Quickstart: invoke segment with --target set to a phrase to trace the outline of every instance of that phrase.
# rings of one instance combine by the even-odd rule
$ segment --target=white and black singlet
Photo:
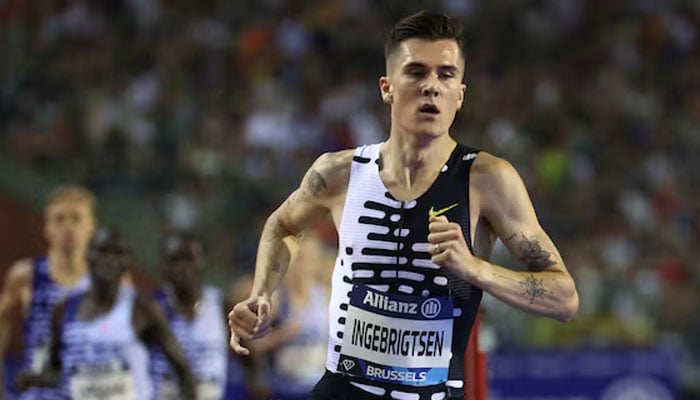
[[[346,200],[339,229],[339,250],[334,269],[330,311],[327,373],[315,388],[313,398],[334,398],[340,385],[368,399],[433,400],[464,395],[464,355],[472,326],[483,292],[477,287],[457,278],[450,271],[431,262],[427,243],[429,215],[442,215],[461,225],[467,243],[471,251],[469,207],[469,171],[478,151],[458,144],[431,187],[415,200],[401,201],[394,199],[380,179],[380,143],[356,148],[352,162]]]

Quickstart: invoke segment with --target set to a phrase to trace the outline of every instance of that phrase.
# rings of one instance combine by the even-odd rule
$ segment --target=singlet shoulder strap
[[[161,288],[155,290],[152,294],[152,298],[155,302],[163,311],[167,319],[167,320],[171,320],[175,316],[175,312],[174,308],[165,291]]]
[[[33,272],[32,281],[32,287],[33,291],[51,281],[49,274],[48,266],[48,262],[46,258],[42,256],[32,259],[32,274]]]
[[[85,296],[85,292],[80,292],[71,295],[67,297],[65,301],[66,301],[63,319],[64,324],[68,322],[77,320],[79,306],[81,301]]]
[[[374,159],[376,159],[378,156],[381,143],[376,143],[376,144],[357,146],[354,151],[353,162],[364,164],[368,163]]]

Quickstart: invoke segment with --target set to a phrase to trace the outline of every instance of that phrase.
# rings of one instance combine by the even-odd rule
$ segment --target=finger
[[[433,216],[429,217],[429,223],[448,223],[449,221],[446,216],[442,215],[440,216]]]
[[[227,316],[228,318],[228,323],[229,327],[232,327],[234,323],[235,318],[235,311],[232,309]]]
[[[444,220],[446,221],[430,221],[428,226],[429,232],[442,232],[448,230],[453,229],[452,224],[448,221]],[[439,217],[434,217],[437,218],[441,218]]]
[[[236,335],[232,330],[231,334],[230,345],[234,352],[238,353],[237,354],[246,356],[250,354],[249,350],[241,345],[240,344],[240,339],[238,335]]]
[[[254,333],[258,320],[255,314],[251,311],[246,308],[242,308],[237,310],[232,316],[229,320],[229,327],[232,329],[237,329],[237,333],[244,338],[248,337]]]
[[[257,324],[255,326],[252,333],[255,335],[262,331],[264,331],[270,329],[271,325],[271,323],[270,318],[264,318],[259,320]]]
[[[455,239],[456,233],[451,231],[446,231],[442,232],[430,233],[427,238],[429,243],[433,244],[440,243],[448,241],[453,240]]]
[[[440,253],[432,255],[431,260],[432,263],[438,265],[442,266],[444,265],[445,257],[444,253]]]
[[[248,329],[235,325],[231,327],[231,329],[232,334],[234,334],[239,338],[245,340],[250,340],[252,339],[254,334],[255,334],[255,330],[251,328],[252,329]]]
[[[450,251],[449,244],[445,243],[441,243],[437,251],[431,252],[432,256],[430,261],[437,265],[445,266],[449,256]]]
[[[427,252],[432,255],[436,254],[440,252],[440,248],[441,244],[439,242],[437,243],[429,243],[427,247]]]
[[[258,320],[258,316],[254,311],[249,309],[250,308],[243,306],[245,307],[239,307],[234,310],[233,315],[232,321],[237,324],[251,327],[255,326]]]
[[[255,330],[256,332],[260,330],[265,328],[269,323],[270,317],[270,305],[267,301],[263,298],[258,301],[257,306],[257,319],[255,325]]]
[[[257,312],[258,320],[259,321],[267,320],[269,318],[270,310],[270,304],[265,300],[259,300],[257,309],[258,308]]]
[[[253,332],[257,324],[257,318],[240,318],[240,316],[234,316],[234,319],[230,320],[229,326],[233,327],[237,327],[246,331]]]

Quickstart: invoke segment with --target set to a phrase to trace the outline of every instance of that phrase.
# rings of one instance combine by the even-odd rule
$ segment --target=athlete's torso
[[[378,300],[373,305],[387,308],[393,300],[385,300],[384,295],[424,298],[436,297],[452,299],[453,312],[451,335],[451,350],[446,383],[428,386],[394,383],[354,377],[348,378],[367,391],[377,393],[407,393],[393,398],[430,398],[444,391],[446,385],[458,389],[463,388],[463,357],[473,321],[481,299],[481,290],[455,278],[453,274],[431,262],[427,241],[429,212],[438,213],[461,225],[467,242],[471,250],[469,191],[469,170],[478,152],[458,144],[434,182],[423,195],[412,201],[399,201],[393,198],[379,177],[379,144],[357,148],[351,165],[347,192],[339,228],[339,252],[334,271],[331,301],[327,369],[335,373],[342,373],[355,359],[342,363],[344,338],[360,325],[346,326],[349,309],[353,309],[351,298],[354,293],[371,291]],[[376,344],[392,340],[379,337],[384,331],[376,330],[377,340],[369,339],[364,344],[376,355],[392,345],[371,349]],[[385,335],[401,335],[402,331],[393,329]],[[424,337],[432,338],[439,333],[431,332]],[[394,353],[404,352],[394,345]],[[352,317],[353,324],[360,320]]]
[[[23,368],[36,372],[40,372],[48,361],[49,353],[49,340],[52,333],[51,328],[52,315],[57,304],[70,295],[85,291],[89,286],[90,280],[87,274],[74,286],[67,287],[60,285],[51,277],[48,259],[44,257],[40,257],[33,260],[32,264],[33,270],[32,285],[29,305],[24,323],[23,336],[24,353],[23,360]],[[50,398],[52,389],[32,388],[22,393],[19,397],[23,399],[39,399]]]
[[[60,354],[62,366],[61,390],[66,397],[88,400],[151,399],[151,384],[148,372],[149,359],[146,348],[139,339],[133,327],[133,314],[136,292],[132,287],[122,287],[110,312],[90,320],[83,320],[79,314],[80,303],[87,300],[84,294],[73,295],[67,300],[61,337],[61,347]]]
[[[184,352],[197,382],[198,396],[199,400],[217,400],[223,397],[227,374],[227,331],[224,321],[224,314],[221,292],[213,287],[205,287],[202,292],[201,302],[194,318],[190,320],[176,312],[170,299],[164,291],[157,291],[155,299],[165,312],[170,328]],[[172,400],[181,398],[179,394],[179,380],[164,353],[158,349],[151,349],[152,365],[155,399]]]

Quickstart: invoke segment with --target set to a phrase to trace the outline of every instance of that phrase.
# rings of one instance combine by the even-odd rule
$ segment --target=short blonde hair
[[[63,200],[86,202],[93,211],[94,211],[96,203],[96,197],[88,188],[78,185],[65,184],[67,185],[59,185],[50,191],[45,200],[45,209],[48,209],[52,205]]]

